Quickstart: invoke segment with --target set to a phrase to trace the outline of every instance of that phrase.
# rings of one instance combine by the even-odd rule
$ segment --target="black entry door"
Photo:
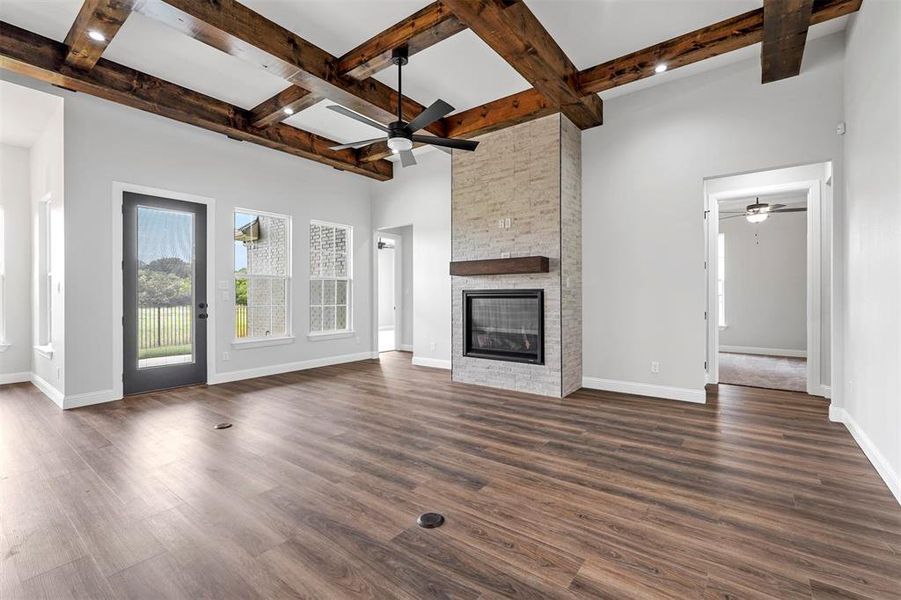
[[[124,394],[130,394],[207,382],[206,344],[207,322],[206,257],[206,205],[125,192],[123,206],[123,259]]]

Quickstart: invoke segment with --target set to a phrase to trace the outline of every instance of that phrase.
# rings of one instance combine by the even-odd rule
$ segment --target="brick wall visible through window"
[[[344,332],[352,329],[352,228],[348,226],[313,221],[310,226],[310,334]]]
[[[238,210],[235,214],[235,290],[236,294],[235,337],[241,339],[276,337],[290,335],[290,323],[291,319],[289,298],[290,282],[290,218],[286,216],[267,214]]]

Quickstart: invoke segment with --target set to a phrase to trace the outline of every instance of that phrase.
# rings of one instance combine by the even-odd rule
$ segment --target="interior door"
[[[206,205],[126,192],[123,198],[123,304],[124,354],[123,387],[125,395],[207,382],[206,342],[208,310],[206,283]]]

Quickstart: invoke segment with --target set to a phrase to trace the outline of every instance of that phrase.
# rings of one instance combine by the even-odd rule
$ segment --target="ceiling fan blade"
[[[438,99],[416,117],[408,124],[410,131],[414,132],[426,127],[432,123],[440,119],[454,111],[454,108],[446,102]]]
[[[329,105],[327,108],[350,118],[378,129],[385,132],[388,132],[388,128],[384,125],[366,117],[358,114],[339,105]]]
[[[742,217],[747,216],[743,213],[739,214],[731,214],[726,216],[722,216],[721,215],[720,220],[724,220],[729,219]]]
[[[400,152],[399,151],[399,155],[402,166],[403,167],[413,166],[417,164],[417,162],[411,150],[404,150]]]
[[[413,141],[428,144],[435,146],[439,146],[470,151],[474,151],[478,145],[479,142],[471,140],[454,139],[421,135],[413,135],[412,137]]]
[[[804,212],[808,211],[806,207],[799,207],[795,208],[786,208],[768,211],[771,213],[779,213],[800,212]]]
[[[384,141],[385,137],[376,138],[350,143],[348,143],[330,147],[331,150],[342,150],[350,148],[358,148],[372,144],[378,142]]]
[[[737,214],[742,215],[746,214],[746,210],[734,211],[723,210],[719,211],[719,214]]]
[[[787,205],[775,203],[773,204],[769,204],[768,207],[767,211],[769,212],[773,212],[775,210],[780,209],[786,206]]]

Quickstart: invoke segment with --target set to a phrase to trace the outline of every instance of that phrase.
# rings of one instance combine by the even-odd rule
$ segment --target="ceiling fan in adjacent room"
[[[807,207],[787,207],[783,204],[777,204],[761,203],[759,197],[754,202],[746,206],[745,210],[741,211],[720,211],[720,219],[726,219],[740,217],[744,216],[749,223],[760,223],[766,220],[772,214],[796,212],[807,212]]]
[[[383,131],[386,136],[350,143],[333,146],[331,150],[339,150],[351,148],[358,149],[387,139],[388,148],[394,153],[399,155],[403,167],[415,165],[416,161],[412,151],[414,142],[432,145],[448,153],[453,149],[474,151],[478,145],[477,141],[437,137],[429,135],[420,135],[415,133],[454,111],[453,107],[443,100],[437,100],[408,123],[403,121],[401,108],[402,96],[401,76],[402,68],[408,61],[408,52],[406,46],[393,50],[392,61],[398,68],[398,93],[397,121],[385,125],[349,110],[339,105],[330,105],[328,108],[343,115]]]

